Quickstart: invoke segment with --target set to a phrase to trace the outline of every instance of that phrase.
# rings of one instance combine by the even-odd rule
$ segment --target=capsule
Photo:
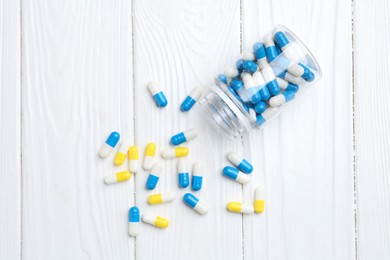
[[[166,219],[160,216],[148,215],[143,215],[142,217],[142,221],[147,224],[149,224],[156,227],[163,229],[167,228],[169,225],[169,221]]]
[[[300,84],[302,80],[302,78],[301,77],[297,77],[293,75],[287,71],[286,70],[282,72],[277,76],[291,83],[296,84]]]
[[[171,144],[174,145],[179,145],[187,141],[189,141],[197,137],[197,131],[193,128],[189,128],[191,129],[187,129],[187,130],[177,134],[171,137]]]
[[[227,210],[231,212],[237,213],[250,214],[254,213],[254,208],[253,206],[248,204],[244,204],[240,202],[229,202],[227,205]]]
[[[138,172],[139,168],[139,162],[138,147],[136,146],[131,146],[128,150],[128,164],[129,170],[133,173],[134,173]]]
[[[254,109],[257,114],[261,114],[262,113],[266,110],[267,106],[265,102],[262,101],[258,103],[254,106]]]
[[[185,163],[183,159],[179,159],[177,164],[178,178],[178,186],[181,188],[187,188],[189,185],[189,174],[187,170],[186,171]]]
[[[147,85],[147,87],[153,98],[157,106],[161,108],[167,106],[168,102],[164,93],[164,92],[158,89],[158,83],[154,81],[150,81]]]
[[[120,138],[120,134],[117,132],[112,132],[109,136],[105,142],[102,146],[99,152],[99,156],[102,158],[107,158],[110,154],[118,142]]]
[[[256,188],[255,193],[254,209],[255,213],[261,213],[264,211],[265,205],[265,192],[264,187],[260,186]]]
[[[253,77],[248,73],[242,73],[241,75],[244,85],[246,93],[250,98],[248,99],[253,103],[258,103],[262,98],[260,92],[258,91],[259,87],[260,86],[256,84],[260,84],[262,83],[257,83],[255,82]]]
[[[130,141],[128,140],[126,140],[121,143],[120,147],[117,152],[114,161],[114,165],[119,166],[123,164],[126,158],[128,150],[130,145]]]
[[[239,183],[244,184],[248,183],[250,180],[250,179],[249,175],[246,174],[241,172],[237,169],[233,167],[229,166],[226,166],[223,170],[223,174],[224,176],[234,180]]]
[[[134,206],[129,209],[128,216],[128,220],[129,224],[128,227],[128,231],[129,235],[133,237],[137,236],[139,232],[140,216],[139,210],[138,207]]]
[[[193,164],[192,175],[192,182],[191,187],[193,191],[197,191],[201,190],[203,182],[203,168],[201,163],[200,162],[196,162]]]
[[[231,80],[230,85],[234,90],[235,91],[237,92],[238,91],[244,87],[244,83],[240,80],[235,78]]]
[[[178,147],[174,148],[168,148],[164,150],[161,154],[162,157],[166,159],[173,158],[184,157],[188,155],[189,153],[189,151],[187,147]]]
[[[237,153],[232,151],[227,154],[227,157],[230,162],[241,171],[248,174],[252,172],[253,170],[253,166],[246,160],[242,156]]]
[[[293,91],[284,91],[284,92],[276,96],[272,97],[269,101],[269,105],[272,107],[276,107],[280,106],[293,99],[294,99],[295,95],[295,92]]]
[[[156,144],[154,143],[148,143],[146,147],[144,156],[143,167],[146,170],[150,170],[152,167],[153,166],[156,149]]]
[[[239,74],[239,73],[238,69],[234,67],[231,67],[229,68],[224,71],[224,75],[226,75],[226,77],[230,78],[234,78],[238,76]]]
[[[271,108],[267,108],[262,114],[258,114],[256,120],[256,124],[260,126],[261,125],[263,124],[274,116],[279,112],[279,109],[275,107],[269,107]]]
[[[255,56],[253,52],[245,51],[247,52],[243,52],[242,54],[242,58],[246,61],[253,61],[255,60]]]
[[[274,42],[271,34],[266,34],[263,39],[264,41],[266,56],[269,63],[270,63],[274,60],[275,60],[278,55],[278,52]]]
[[[257,71],[258,67],[256,63],[250,60],[246,60],[245,62],[244,60],[243,66],[243,70],[250,73],[253,73]]]
[[[203,215],[207,213],[208,211],[208,210],[207,206],[203,203],[196,197],[192,194],[191,193],[187,193],[183,196],[183,200],[185,204],[192,208],[200,214]]]
[[[280,87],[280,89],[287,91],[294,91],[295,93],[298,92],[299,88],[299,86],[295,84],[289,82],[281,78],[277,77],[276,79],[278,83],[278,84]]]
[[[149,190],[154,190],[159,180],[160,175],[162,171],[162,167],[163,167],[161,163],[160,162],[156,162],[153,166],[150,172],[147,180],[146,187]]]
[[[113,184],[125,181],[130,179],[131,178],[131,174],[130,171],[126,170],[128,171],[117,172],[116,174],[109,175],[104,178],[104,182],[107,184]]]
[[[268,88],[265,82],[265,80],[261,72],[260,71],[256,71],[252,76],[256,86],[260,89],[258,93],[259,93],[259,97],[257,97],[258,102],[253,102],[254,100],[252,97],[252,102],[256,104],[262,100],[263,101],[267,101],[270,97],[270,93]]]
[[[242,71],[243,69],[243,65],[245,60],[244,59],[240,59],[236,61],[236,68],[239,70],[237,71]]]
[[[161,194],[153,194],[148,197],[148,202],[150,205],[154,205],[158,204],[167,203],[172,201],[175,199],[175,195],[172,193],[163,193],[165,194],[159,193]]]
[[[202,88],[199,86],[192,89],[189,94],[186,98],[182,103],[181,106],[181,111],[185,112],[189,111],[200,98],[202,95]]]

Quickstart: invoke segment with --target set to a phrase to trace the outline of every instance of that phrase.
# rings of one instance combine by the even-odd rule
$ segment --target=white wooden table
[[[0,178],[0,259],[324,259],[390,259],[390,115],[389,60],[390,6],[386,0],[371,1],[365,0],[346,1],[278,0],[272,1],[240,0],[191,1],[111,0],[1,0],[0,5]],[[222,70],[242,50],[247,49],[275,24],[284,24],[297,33],[315,54],[323,70],[323,78],[314,88],[308,91],[283,114],[264,129],[230,142],[210,129],[195,110],[187,114],[179,113],[179,103],[195,84],[210,85],[214,75]],[[185,207],[180,200],[184,192],[176,187],[175,160],[165,162],[165,170],[158,191],[175,191],[179,197],[173,204],[151,207],[146,202],[147,192],[144,188],[147,172],[140,172],[126,184],[107,186],[101,182],[104,176],[117,170],[110,159],[103,161],[97,157],[97,150],[110,131],[117,130],[137,144],[142,152],[147,142],[155,141],[160,149],[167,145],[170,135],[191,126],[201,129],[200,137],[189,145],[191,152],[190,161],[200,160],[206,165],[205,187],[200,193],[211,205],[211,212],[203,218]],[[241,151],[254,163],[255,169],[251,183],[243,187],[222,177],[221,170],[226,163],[224,155],[229,150]],[[135,202],[143,212],[159,213],[171,220],[171,226],[164,231],[143,225],[141,233],[135,240],[127,235],[127,211]],[[261,183],[267,187],[267,209],[262,215],[244,216],[225,212],[225,204],[230,200],[252,201],[254,187]],[[155,107],[144,85],[151,79],[155,79],[163,85],[170,103],[167,108],[160,110]]]

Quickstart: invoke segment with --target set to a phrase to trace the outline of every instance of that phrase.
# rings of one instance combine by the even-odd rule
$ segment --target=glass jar
[[[230,74],[231,78],[221,74],[215,78],[215,84],[210,87],[199,103],[203,111],[207,114],[206,118],[209,118],[218,129],[222,129],[227,136],[234,138],[253,129],[261,129],[269,122],[283,112],[290,102],[295,96],[295,91],[298,96],[309,86],[311,86],[321,78],[322,74],[320,66],[310,51],[294,33],[286,27],[279,25],[274,28],[272,32],[264,37],[265,44],[259,43],[255,43],[253,52],[249,53],[243,53],[238,60],[236,60],[234,68],[224,74]],[[251,60],[259,67],[252,70],[251,66],[242,67],[242,63]],[[275,75],[277,80],[277,91],[274,90],[275,82],[270,82],[269,78],[270,69],[272,69],[271,74]],[[259,76],[260,71],[265,80],[264,84],[251,80]],[[243,87],[237,90],[233,84],[241,81]],[[266,59],[260,59],[265,52],[261,52],[259,47],[263,48],[266,52]],[[258,94],[265,90],[268,94],[268,89],[271,94],[267,96]],[[260,107],[264,107],[257,110],[256,106],[259,102],[263,102]],[[261,101],[254,97],[255,94],[261,96]],[[249,62],[247,64],[254,64]],[[248,80],[248,73],[250,76]]]

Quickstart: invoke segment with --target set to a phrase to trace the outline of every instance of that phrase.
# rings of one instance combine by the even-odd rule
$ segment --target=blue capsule
[[[158,86],[157,82],[153,81],[150,81],[147,86],[149,91],[153,97],[154,100],[157,106],[162,108],[166,106],[168,103],[168,102],[164,93],[163,92],[163,91],[158,90]]]
[[[177,164],[178,178],[178,186],[181,188],[187,188],[189,185],[189,174],[187,170],[186,171],[185,163],[184,159],[179,159]]]
[[[189,141],[197,137],[197,131],[193,128],[191,128],[186,130],[171,137],[171,144],[174,145],[179,145],[187,141]]]
[[[190,193],[186,193],[183,197],[183,202],[187,205],[192,208],[200,214],[203,215],[207,213],[209,208],[196,197],[192,194]]]
[[[280,88],[275,78],[275,76],[273,76],[274,78],[273,80],[267,83],[267,87],[269,91],[270,94],[272,95],[276,95],[280,93]]]
[[[258,67],[256,63],[252,61],[248,60],[246,61],[244,61],[243,66],[243,70],[248,72],[253,73],[257,71]]]
[[[315,77],[313,73],[312,74],[311,70],[301,63],[297,64],[302,67],[304,71],[302,75],[301,76],[302,78],[308,82],[309,82],[313,81]]]
[[[227,155],[228,160],[241,171],[247,174],[251,173],[253,170],[253,166],[246,160],[241,156],[235,152],[231,151],[233,152],[229,152]]]
[[[193,166],[192,179],[191,187],[193,191],[198,191],[202,188],[203,180],[202,166],[199,162],[195,162]]]
[[[265,102],[261,102],[257,103],[254,107],[255,112],[258,114],[260,114],[265,111],[265,110],[267,106]]]
[[[111,153],[113,149],[116,145],[118,142],[120,138],[120,134],[117,132],[112,132],[106,140],[101,147],[99,151],[99,156],[102,158],[107,158]]]
[[[244,84],[241,80],[234,78],[236,79],[232,79],[230,83],[230,85],[235,91],[239,91],[243,86],[244,88]]]
[[[253,44],[253,48],[254,54],[257,60],[266,57],[266,53],[265,51],[264,44],[260,42]]]
[[[278,51],[272,38],[272,35],[268,34],[269,35],[264,36],[264,44],[266,48],[265,49],[267,59],[270,63],[274,60],[275,60],[278,55]]]
[[[128,221],[131,222],[139,222],[140,220],[140,215],[138,207],[134,206],[135,207],[131,207],[128,213]]]
[[[159,177],[161,173],[162,169],[162,165],[160,162],[156,162],[153,166],[150,172],[147,180],[146,187],[147,189],[151,190],[155,189],[156,186],[159,180]]]
[[[268,101],[271,96],[267,86],[265,85],[264,87],[259,90],[259,92],[261,96],[261,100],[265,102],[266,101]]]
[[[118,142],[120,138],[120,134],[117,132],[112,132],[108,138],[107,137],[106,144],[107,144],[112,147],[115,147]]]
[[[192,89],[189,94],[183,102],[182,101],[181,107],[181,111],[186,112],[190,110],[199,99],[202,95],[202,88],[200,87],[196,87]]]
[[[223,175],[242,184],[245,184],[250,181],[250,176],[241,172],[237,169],[233,167],[229,166],[225,166],[223,170]]]

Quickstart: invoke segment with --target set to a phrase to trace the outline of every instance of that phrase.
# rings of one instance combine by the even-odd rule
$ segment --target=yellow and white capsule
[[[154,143],[148,143],[146,147],[145,152],[143,164],[143,168],[146,170],[150,170],[152,167],[154,163],[154,159],[156,151],[156,144]]]
[[[162,157],[166,159],[171,158],[185,157],[186,156],[189,154],[189,151],[187,147],[178,147],[174,148],[168,148],[164,150],[161,154]]]
[[[114,161],[114,165],[119,166],[123,164],[126,158],[127,153],[130,145],[130,141],[129,140],[125,140],[121,143],[120,147],[117,152]]]
[[[142,221],[145,223],[149,224],[162,229],[167,228],[169,225],[169,221],[166,219],[160,216],[148,215],[143,215],[142,217]]]
[[[237,213],[250,214],[254,213],[254,208],[253,206],[248,204],[244,204],[240,202],[229,202],[227,205],[227,209],[231,212]]]
[[[107,184],[112,184],[122,182],[130,179],[131,178],[131,174],[130,171],[126,170],[128,171],[117,172],[116,174],[109,175],[104,178],[104,182]]]
[[[172,193],[165,193],[161,194],[162,193],[158,194],[153,194],[148,197],[148,202],[150,205],[154,205],[158,204],[167,203],[172,201],[175,199],[175,195]]]
[[[139,168],[139,162],[138,147],[136,146],[131,146],[128,150],[128,167],[131,172],[134,173],[138,172]]]
[[[254,209],[255,213],[261,213],[264,211],[265,207],[265,190],[263,186],[260,186],[256,188],[255,193]]]

